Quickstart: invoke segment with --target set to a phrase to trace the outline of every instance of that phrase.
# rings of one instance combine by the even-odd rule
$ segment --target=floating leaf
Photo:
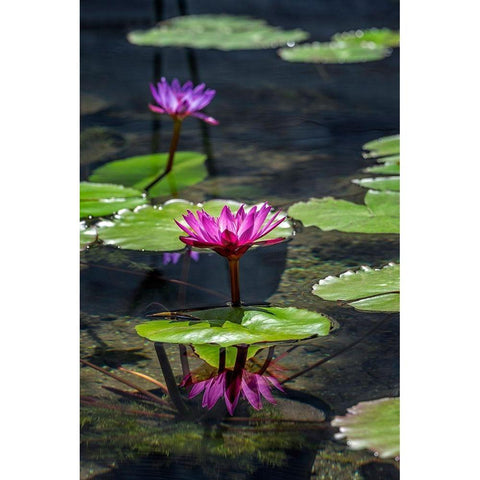
[[[254,344],[270,342],[281,342],[305,339],[315,336],[323,336],[328,335],[331,325],[330,319],[318,313],[291,307],[286,308],[272,307],[227,307],[206,310],[190,311],[189,314],[199,319],[190,321],[169,321],[161,320],[140,324],[136,328],[138,334],[152,341],[158,342],[200,345],[207,344],[213,344],[223,347],[228,347],[240,344]]]
[[[395,156],[399,155],[400,151],[400,135],[395,135],[391,136],[388,136],[373,140],[363,145],[363,149],[370,153],[364,153],[364,158],[374,158],[390,156]],[[382,162],[395,163],[399,163],[399,157],[397,158],[383,159]]]
[[[108,182],[127,186],[142,190],[157,176],[164,171],[168,157],[168,153],[161,153],[134,157],[110,162],[96,169],[88,179],[93,182]],[[172,191],[177,191],[200,182],[206,178],[208,174],[205,164],[206,156],[199,153],[187,151],[183,152],[176,152],[172,171],[148,191],[151,197],[171,195]]]
[[[372,43],[384,47],[399,47],[400,36],[398,31],[394,31],[387,28],[379,29],[375,28],[364,30],[359,30],[337,33],[330,39],[335,42],[344,42],[349,44],[362,45]]]
[[[340,433],[334,434],[337,439],[346,438],[348,446],[354,450],[357,450],[366,448],[374,451],[376,455],[382,458],[387,458],[398,457],[400,452],[400,398],[382,398],[377,400],[361,402],[347,410],[347,415],[335,417],[331,422],[332,426],[339,427]]]
[[[388,177],[364,178],[360,179],[356,179],[352,180],[352,182],[362,187],[375,190],[386,191],[400,191],[400,176],[390,176]]]
[[[325,231],[336,230],[347,232],[370,233],[399,233],[399,194],[395,192],[381,192],[369,190],[365,197],[365,206],[346,201],[327,197],[319,199],[313,198],[306,202],[298,202],[291,206],[287,213],[292,217],[302,221],[304,226],[315,226]]]
[[[323,299],[333,301],[343,301],[347,303],[358,310],[398,312],[399,308],[400,294],[400,265],[391,263],[380,269],[374,269],[364,266],[356,272],[350,271],[341,274],[337,277],[329,276],[321,280],[313,286],[313,294]]]
[[[378,174],[395,175],[400,175],[400,167],[399,162],[394,163],[386,162],[380,165],[375,165],[364,169],[365,172]],[[389,156],[384,158],[390,158]],[[399,155],[398,158],[399,160]]]
[[[263,20],[241,16],[219,15],[191,15],[172,18],[160,23],[156,27],[146,30],[139,30],[130,32],[127,37],[130,42],[137,45],[164,47],[170,46],[225,50],[254,49],[274,48],[288,43],[302,41],[309,37],[308,33],[299,29],[287,31],[269,25]]]
[[[213,345],[192,345],[195,352],[201,359],[205,361],[210,365],[214,367],[218,368],[219,364],[219,357],[220,347]],[[232,368],[235,363],[237,353],[237,349],[234,347],[226,347],[226,360],[225,364],[226,368]],[[247,359],[252,358],[262,347],[249,347],[247,355]]]
[[[141,191],[131,188],[126,188],[121,185],[98,183],[80,182],[80,218],[102,216],[110,215],[122,209],[130,208],[134,208],[145,203],[145,199]]]
[[[362,45],[353,45],[343,42],[325,42],[323,43],[316,42],[309,44],[302,44],[292,48],[283,48],[278,50],[278,53],[283,60],[294,62],[335,64],[367,62],[368,61],[380,60],[390,55],[391,50],[374,44]]]
[[[173,251],[182,249],[186,246],[178,239],[182,232],[173,220],[182,220],[182,216],[189,210],[195,211],[202,208],[211,215],[219,215],[222,207],[226,204],[230,206],[233,212],[237,211],[241,203],[228,200],[213,200],[197,205],[187,201],[179,199],[167,202],[161,206],[144,206],[133,211],[123,211],[118,213],[113,221],[103,222],[98,226],[98,236],[106,244],[114,245],[126,249],[153,251]],[[285,221],[269,234],[264,237],[265,239],[283,236],[287,238],[293,235],[293,228],[289,221]]]
[[[92,227],[88,228],[85,223],[86,222],[80,222],[80,250],[82,250],[88,247],[88,246],[96,241],[97,235],[96,229]]]

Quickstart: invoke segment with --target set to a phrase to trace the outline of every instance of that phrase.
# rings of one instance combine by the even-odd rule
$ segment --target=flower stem
[[[172,170],[174,159],[175,154],[178,145],[182,123],[182,121],[174,118],[174,126],[169,150],[169,154],[166,167],[163,173],[159,175],[146,186],[144,190],[147,192],[165,176]]]
[[[230,275],[231,293],[232,306],[237,307],[241,305],[240,301],[239,280],[239,258],[228,258]]]
[[[244,370],[248,354],[248,345],[238,345],[237,347],[236,345],[237,351],[237,353],[234,368],[234,374],[238,374]]]

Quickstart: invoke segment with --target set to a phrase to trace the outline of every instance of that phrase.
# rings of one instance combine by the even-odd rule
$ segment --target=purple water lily
[[[179,237],[181,241],[190,246],[201,248],[209,248],[228,259],[229,263],[231,288],[232,306],[240,306],[238,261],[245,252],[254,245],[273,245],[286,239],[282,237],[266,240],[261,239],[284,221],[285,217],[277,219],[279,212],[275,213],[267,222],[267,217],[273,208],[265,202],[261,207],[254,206],[247,213],[243,204],[234,215],[226,204],[218,217],[214,217],[201,210],[197,211],[196,215],[189,210],[183,217],[187,225],[176,221],[177,225],[188,235]]]
[[[156,86],[152,84],[150,85],[151,91],[157,105],[149,105],[150,110],[156,113],[169,115],[175,120],[183,121],[186,117],[191,116],[198,118],[212,125],[217,125],[218,121],[200,111],[210,103],[215,95],[216,91],[212,89],[205,89],[204,83],[194,87],[193,83],[189,81],[182,86],[176,78],[169,84],[163,76]]]
[[[190,246],[201,248],[209,248],[228,258],[240,258],[251,246],[260,244],[269,245],[278,243],[286,239],[282,237],[260,241],[259,239],[266,235],[284,221],[285,217],[278,219],[279,211],[269,221],[265,221],[272,207],[265,203],[257,209],[257,205],[253,207],[246,213],[243,204],[234,215],[226,204],[223,208],[219,217],[214,217],[201,210],[197,211],[196,216],[190,210],[183,217],[188,226],[176,221],[177,225],[188,235],[179,237],[181,241]]]
[[[177,264],[183,253],[173,252],[175,253],[164,253],[162,262],[164,265],[168,265],[169,263],[176,264]],[[191,250],[188,250],[188,251],[184,253],[187,255],[193,260],[197,262],[200,258],[200,254]]]
[[[284,389],[275,377],[268,375],[253,373],[244,368],[240,370],[236,369],[232,370],[226,369],[209,379],[198,382],[194,382],[191,374],[187,375],[182,381],[181,386],[192,387],[189,393],[189,398],[192,398],[204,392],[202,403],[202,407],[212,409],[220,398],[224,397],[226,407],[230,415],[233,415],[239,400],[240,396],[246,399],[253,408],[257,410],[262,409],[262,397],[270,403],[274,404],[276,403],[271,392],[272,386],[284,393]]]

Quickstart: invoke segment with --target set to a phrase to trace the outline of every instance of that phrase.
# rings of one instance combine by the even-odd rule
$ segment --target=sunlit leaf
[[[376,28],[370,28],[372,29],[349,31],[347,32],[337,33],[330,39],[335,42],[343,42],[356,45],[362,45],[372,43],[384,47],[395,47],[399,46],[400,39],[399,32],[391,30],[387,28],[378,29]]]
[[[91,244],[96,241],[97,235],[96,229],[94,227],[90,227],[90,228],[86,226],[85,222],[80,222],[80,250],[84,250],[86,248]]]
[[[121,185],[98,183],[80,182],[80,218],[102,216],[107,216],[126,208],[134,208],[145,203],[145,199],[141,191],[131,188],[126,188]]]
[[[393,163],[386,162],[381,164],[368,167],[364,169],[365,172],[377,174],[394,175],[400,175],[400,166],[399,162]],[[388,156],[384,158],[389,158]]]
[[[331,325],[330,319],[319,313],[290,307],[286,308],[272,307],[249,307],[241,308],[226,307],[206,310],[190,311],[189,314],[199,319],[188,321],[171,321],[159,320],[141,324],[136,327],[137,334],[152,341],[170,343],[191,344],[195,345],[212,344],[224,347],[241,344],[252,344],[300,340],[315,336],[323,336],[328,335]]]
[[[204,344],[202,345],[192,345],[195,352],[201,359],[205,361],[210,365],[214,367],[218,368],[219,364],[219,359],[220,347],[215,345]],[[237,353],[237,349],[234,347],[228,347],[225,349],[226,353],[226,359],[225,366],[228,368],[232,368],[235,363]],[[255,355],[262,347],[249,347],[247,357],[249,359]]]
[[[337,277],[329,276],[321,280],[313,286],[312,293],[317,296],[323,299],[333,301],[344,301],[358,310],[395,312],[399,312],[400,290],[400,265],[391,263],[379,269],[374,269],[365,266],[356,272],[350,271],[341,274]]]
[[[182,215],[187,213],[187,210],[195,211],[202,208],[211,215],[219,216],[222,206],[228,204],[235,213],[241,204],[237,202],[226,200],[214,200],[208,201],[203,204],[194,204],[185,200],[178,199],[167,202],[160,206],[146,206],[130,211],[119,212],[112,221],[101,223],[98,227],[98,236],[104,243],[126,249],[152,251],[173,251],[182,249],[186,246],[179,240],[179,236],[183,234],[182,230],[177,226],[174,220],[182,221]],[[263,238],[265,239],[282,236],[287,238],[293,235],[293,229],[291,223],[287,220]]]
[[[278,53],[283,60],[294,62],[336,64],[365,62],[383,59],[391,54],[391,50],[373,43],[361,44],[352,44],[345,42],[325,42],[323,43],[315,42],[308,44],[303,44],[290,48],[286,47],[278,50]]]
[[[177,17],[159,23],[156,27],[146,30],[138,30],[130,32],[127,37],[130,42],[137,45],[164,47],[168,46],[226,50],[274,48],[292,42],[297,42],[307,39],[309,34],[302,30],[298,29],[286,31],[269,25],[263,20],[241,16],[221,15],[193,15]]]
[[[288,211],[289,216],[302,221],[304,226],[315,226],[325,231],[336,230],[347,232],[370,233],[399,233],[399,194],[395,192],[381,192],[369,190],[365,197],[365,206],[346,201],[327,197],[319,199],[313,198],[306,202],[298,202],[291,206]]]
[[[381,138],[370,141],[363,145],[363,150],[365,150],[369,153],[364,153],[364,158],[373,158],[384,157],[388,156],[399,155],[400,151],[400,135],[393,135],[391,136],[381,137]],[[398,163],[391,158],[382,160],[381,162]],[[399,163],[399,157],[398,160]]]
[[[168,157],[167,153],[138,156],[110,162],[96,169],[88,179],[93,182],[108,182],[127,186],[142,190],[165,169]],[[168,196],[175,192],[200,182],[206,178],[208,174],[205,164],[206,156],[200,153],[184,151],[186,152],[176,152],[172,171],[153,187],[149,191],[149,197]]]
[[[400,176],[390,176],[388,177],[382,177],[368,178],[356,179],[352,180],[352,182],[362,187],[375,190],[386,191],[400,191]]]
[[[368,449],[374,452],[378,456],[382,458],[389,458],[398,457],[400,453],[400,398],[382,398],[377,400],[362,402],[348,409],[346,416],[338,416],[333,419],[331,423],[333,427],[339,427],[340,433],[334,434],[337,439],[347,438],[347,445],[354,450]]]

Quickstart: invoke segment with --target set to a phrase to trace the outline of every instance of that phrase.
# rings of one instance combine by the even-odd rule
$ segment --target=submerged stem
[[[182,121],[178,119],[174,119],[174,126],[169,150],[169,154],[166,167],[163,173],[159,175],[146,186],[144,190],[147,192],[165,176],[172,170],[175,154],[178,145],[182,123]]]
[[[237,307],[241,305],[240,301],[239,278],[239,258],[228,258],[230,275],[231,293],[232,306]]]
[[[154,345],[157,355],[164,377],[169,393],[171,399],[180,414],[185,416],[188,412],[179,392],[176,381],[163,345],[156,341]]]

